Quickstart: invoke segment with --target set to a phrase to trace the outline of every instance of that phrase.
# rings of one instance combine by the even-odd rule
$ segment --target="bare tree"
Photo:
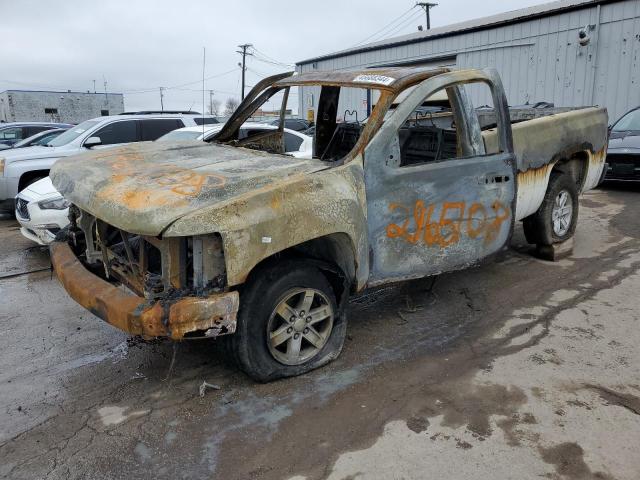
[[[212,99],[210,102],[209,110],[209,114],[213,116],[218,116],[220,113],[220,108],[221,104],[220,100],[216,99]]]
[[[230,97],[226,100],[225,107],[225,115],[230,115],[235,112],[239,105],[239,101],[236,98]]]

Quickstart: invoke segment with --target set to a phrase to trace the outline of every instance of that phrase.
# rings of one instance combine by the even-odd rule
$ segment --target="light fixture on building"
[[[591,40],[591,36],[589,32],[595,30],[595,25],[587,25],[579,30],[578,33],[578,37],[579,43],[581,46],[585,46],[589,45]]]

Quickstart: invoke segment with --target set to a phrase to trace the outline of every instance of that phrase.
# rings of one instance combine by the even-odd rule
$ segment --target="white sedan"
[[[209,141],[221,130],[224,124],[216,124],[194,127],[185,127],[170,132],[159,138],[157,141],[174,141],[197,140]],[[294,130],[284,128],[285,153],[293,156],[297,158],[312,158],[312,153],[313,137],[304,134]],[[253,122],[246,122],[241,127],[239,133],[239,140],[259,132],[273,130],[277,130],[276,126],[268,124]]]
[[[27,238],[41,245],[46,245],[52,242],[59,231],[68,225],[68,211],[69,203],[53,186],[50,178],[46,177],[31,184],[16,196],[16,218],[21,226],[21,233]]]
[[[54,188],[50,179],[46,177],[30,185],[19,193],[16,197],[16,218],[21,226],[21,233],[27,238],[36,242],[41,245],[46,245],[52,242],[59,231],[68,225],[68,212],[69,202]],[[155,141],[170,141],[199,140],[208,141],[221,130],[223,124],[217,124],[194,127],[185,127],[169,132]],[[299,158],[311,158],[313,138],[296,131],[284,128],[286,154]],[[241,128],[239,133],[240,139],[263,130],[274,130],[278,127],[266,124],[247,122]]]

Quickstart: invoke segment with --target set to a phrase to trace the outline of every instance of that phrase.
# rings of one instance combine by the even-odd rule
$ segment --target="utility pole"
[[[96,93],[96,80],[94,79],[93,81],[94,93]]]
[[[103,74],[103,79],[105,98],[105,106],[109,107],[107,106],[109,105],[108,102],[107,85],[106,77]]]
[[[212,115],[213,115],[213,98],[214,94],[213,90],[209,90],[210,99],[210,103],[209,114]]]
[[[427,30],[430,30],[431,26],[430,19],[430,9],[438,5],[437,3],[425,2],[417,2],[416,5],[424,9],[426,14]]]
[[[246,60],[246,55],[252,55],[251,53],[247,53],[248,48],[252,47],[252,44],[244,44],[237,46],[243,50],[241,51],[236,51],[242,55],[242,62],[241,66],[242,70],[242,77],[241,98],[241,102],[245,97],[245,82]]]
[[[163,93],[164,87],[159,87],[160,99],[161,105],[161,109],[162,113],[164,111],[163,102]]]

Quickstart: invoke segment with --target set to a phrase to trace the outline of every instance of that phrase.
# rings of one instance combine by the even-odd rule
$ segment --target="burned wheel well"
[[[261,272],[286,259],[307,259],[312,262],[326,275],[334,290],[340,303],[343,294],[352,292],[355,287],[356,272],[355,249],[349,236],[344,233],[335,233],[329,235],[310,240],[279,252],[263,260],[253,268],[247,279],[249,281]]]
[[[34,181],[34,180],[43,178],[49,176],[49,170],[34,170],[36,171],[25,172],[20,178],[18,187],[18,191],[21,191]]]
[[[581,191],[585,181],[587,174],[589,162],[589,157],[587,151],[583,150],[581,151],[575,152],[557,161],[554,165],[551,173],[558,173],[569,174],[574,180],[579,191]]]

